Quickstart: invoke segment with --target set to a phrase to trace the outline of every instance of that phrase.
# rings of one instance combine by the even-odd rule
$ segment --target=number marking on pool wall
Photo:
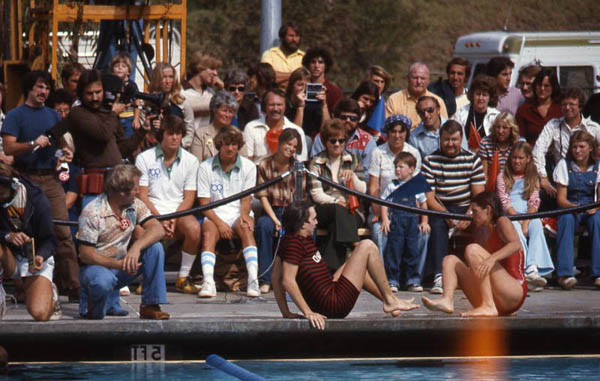
[[[165,345],[147,344],[140,344],[138,345],[131,345],[130,348],[131,357],[131,361],[165,361]]]

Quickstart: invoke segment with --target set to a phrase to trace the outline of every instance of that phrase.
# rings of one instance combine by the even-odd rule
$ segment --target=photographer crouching
[[[18,175],[16,171],[7,165],[0,163],[0,278],[22,278],[24,285],[25,299],[28,312],[37,321],[44,321],[60,319],[61,310],[56,287],[53,283],[54,255],[56,247],[50,204],[40,188],[25,178]]]

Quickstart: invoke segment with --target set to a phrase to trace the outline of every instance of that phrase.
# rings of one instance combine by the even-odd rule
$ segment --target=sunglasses
[[[346,139],[329,139],[328,142],[333,145],[337,144],[335,143],[344,144],[346,141]]]
[[[430,108],[426,108],[417,110],[418,114],[421,115],[425,115],[427,113],[431,114],[434,113],[435,109],[434,107],[428,107]]]
[[[231,92],[236,92],[236,91],[240,92],[244,92],[245,90],[245,86],[229,86],[228,89]]]
[[[339,119],[344,120],[348,120],[354,122],[358,121],[358,116],[354,115],[341,115],[340,114]]]

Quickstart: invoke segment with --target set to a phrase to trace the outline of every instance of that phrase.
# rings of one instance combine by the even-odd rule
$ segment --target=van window
[[[559,66],[559,82],[562,88],[564,89],[572,87],[578,87],[582,89],[587,97],[591,96],[594,87],[593,70],[593,66]]]

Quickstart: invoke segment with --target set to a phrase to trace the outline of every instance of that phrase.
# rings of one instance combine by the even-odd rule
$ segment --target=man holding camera
[[[50,129],[61,120],[58,115],[53,109],[43,106],[50,92],[51,77],[47,72],[39,71],[32,71],[23,78],[23,93],[25,97],[25,103],[9,112],[6,117],[2,130],[3,143],[5,154],[15,156],[15,167],[32,182],[40,187],[49,200],[53,218],[61,220],[68,220],[65,198],[65,193],[57,176],[56,165],[63,161],[70,162],[73,156],[72,152],[68,149],[58,150],[54,142],[48,137]],[[55,225],[55,232],[57,241],[56,256],[56,282],[61,292],[69,296],[69,300],[77,300],[79,292],[78,267],[76,255],[69,228],[65,226]]]

